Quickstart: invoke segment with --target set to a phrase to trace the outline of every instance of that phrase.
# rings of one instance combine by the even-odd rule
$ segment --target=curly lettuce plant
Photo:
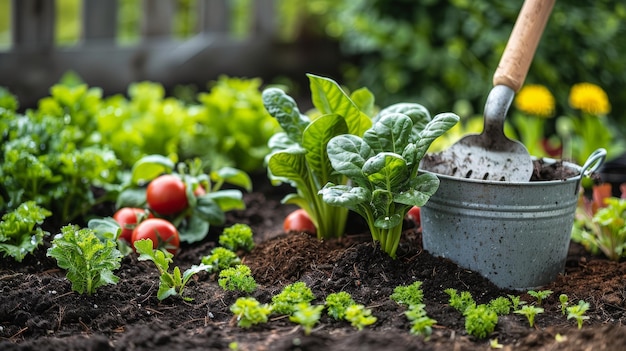
[[[317,236],[321,239],[343,236],[348,209],[337,209],[325,203],[317,193],[326,183],[344,184],[348,181],[344,175],[335,173],[332,168],[326,151],[326,145],[331,138],[343,134],[362,135],[372,122],[367,113],[373,109],[373,95],[364,89],[356,90],[350,97],[333,80],[309,74],[310,85],[313,105],[320,115],[314,118],[301,113],[294,99],[278,88],[267,88],[262,94],[265,108],[279,123],[284,131],[274,135],[268,143],[273,152],[267,158],[269,176],[273,181],[289,183],[296,188],[297,193],[288,195],[283,199],[283,203],[295,204],[306,211],[317,229]]]
[[[346,176],[350,180],[350,184],[337,184],[330,182],[320,191],[323,201],[330,205],[348,208],[362,216],[367,222],[374,241],[380,242],[382,250],[394,258],[401,236],[403,219],[410,208],[414,206],[423,206],[439,187],[439,181],[435,174],[418,172],[419,164],[432,142],[458,122],[459,117],[451,113],[438,114],[431,120],[427,113],[418,114],[422,118],[415,121],[408,115],[401,112],[415,110],[415,104],[401,104],[381,111],[377,121],[362,137],[346,134],[334,137],[328,143],[328,157],[333,168],[338,174]]]

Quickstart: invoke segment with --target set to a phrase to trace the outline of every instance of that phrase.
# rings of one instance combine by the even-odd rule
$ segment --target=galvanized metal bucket
[[[565,161],[564,166],[577,170],[579,175],[565,180],[541,181],[520,183],[472,180],[436,174],[440,181],[439,189],[421,209],[423,248],[435,256],[448,258],[462,267],[478,272],[501,288],[520,290],[534,289],[552,282],[564,270],[582,175],[589,175],[600,167],[606,155],[605,149],[599,149],[592,154],[582,167]],[[551,159],[543,159],[547,162],[557,162]]]

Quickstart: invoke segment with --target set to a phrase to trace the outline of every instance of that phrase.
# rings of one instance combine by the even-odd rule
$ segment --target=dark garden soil
[[[324,315],[308,337],[301,328],[283,316],[273,316],[268,323],[245,329],[238,327],[229,309],[240,293],[226,292],[218,286],[215,276],[204,273],[196,275],[184,292],[194,301],[186,302],[176,296],[162,301],[157,300],[158,274],[152,262],[138,262],[135,256],[126,257],[116,274],[120,277],[119,284],[103,286],[92,296],[76,294],[54,260],[45,256],[49,242],[19,264],[10,259],[0,258],[0,350],[227,350],[236,343],[239,350],[489,350],[489,339],[497,339],[505,350],[625,350],[626,341],[626,262],[614,263],[600,257],[592,257],[576,244],[571,246],[564,274],[545,288],[554,292],[543,304],[545,312],[537,316],[535,328],[530,328],[524,316],[513,314],[502,317],[490,338],[479,340],[465,333],[463,316],[447,304],[446,288],[469,291],[480,304],[507,294],[521,294],[523,300],[534,303],[535,299],[522,292],[500,290],[477,274],[462,268],[447,260],[433,257],[421,248],[420,230],[407,222],[396,261],[390,258],[373,244],[360,218],[351,218],[347,237],[340,240],[319,241],[305,233],[282,233],[282,218],[294,208],[280,204],[280,200],[288,189],[261,184],[253,193],[245,195],[247,210],[228,213],[228,224],[247,223],[253,228],[257,246],[242,258],[251,269],[259,287],[251,296],[266,303],[287,284],[304,280],[318,298],[313,303],[322,303],[329,292],[348,291],[356,301],[368,307],[378,319],[376,323],[359,332],[346,322],[334,320]],[[404,314],[405,308],[388,299],[396,286],[409,284],[417,280],[422,281],[428,315],[438,321],[429,341],[409,333],[410,325]],[[196,263],[216,245],[215,240],[222,228],[212,228],[209,237],[199,244],[184,247],[173,263],[185,269]],[[584,300],[590,303],[589,318],[580,331],[561,311],[558,299],[559,294],[567,294],[573,303]]]

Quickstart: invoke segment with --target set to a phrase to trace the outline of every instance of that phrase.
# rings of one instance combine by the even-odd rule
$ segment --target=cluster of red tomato
[[[124,207],[118,210],[113,217],[123,229],[119,239],[127,241],[132,247],[136,240],[147,239],[152,240],[154,249],[163,248],[173,254],[178,252],[180,245],[180,238],[176,227],[169,221],[161,217],[178,214],[188,208],[188,201],[184,182],[178,176],[167,174],[156,178],[149,183],[146,190],[146,197],[147,209],[142,208]],[[204,189],[199,186],[198,195],[204,194]]]

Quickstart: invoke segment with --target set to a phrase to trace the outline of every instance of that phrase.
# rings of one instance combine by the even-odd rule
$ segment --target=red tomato
[[[421,211],[420,207],[416,206],[414,206],[408,211],[407,215],[408,219],[412,220],[418,228],[419,227],[421,226]]]
[[[125,207],[118,210],[113,216],[114,220],[119,224],[122,229],[119,239],[122,239],[130,243],[132,238],[132,233],[138,222],[140,222],[146,218],[153,217],[152,215],[147,213],[146,209],[138,208]]]
[[[163,248],[173,254],[178,252],[180,245],[179,233],[173,224],[166,220],[159,218],[150,218],[145,220],[135,227],[132,234],[132,240],[133,248],[135,242],[142,239],[148,239],[152,240],[154,249],[159,249]]]
[[[302,232],[307,232],[312,234],[316,234],[316,228],[307,212],[302,209],[298,209],[289,214],[285,219],[283,224],[283,228],[285,232],[295,231]]]
[[[147,188],[146,197],[147,203],[150,208],[159,214],[168,215],[175,214],[180,212],[187,208],[188,204],[185,185],[181,179],[173,175],[163,175],[156,178],[150,182]]]

